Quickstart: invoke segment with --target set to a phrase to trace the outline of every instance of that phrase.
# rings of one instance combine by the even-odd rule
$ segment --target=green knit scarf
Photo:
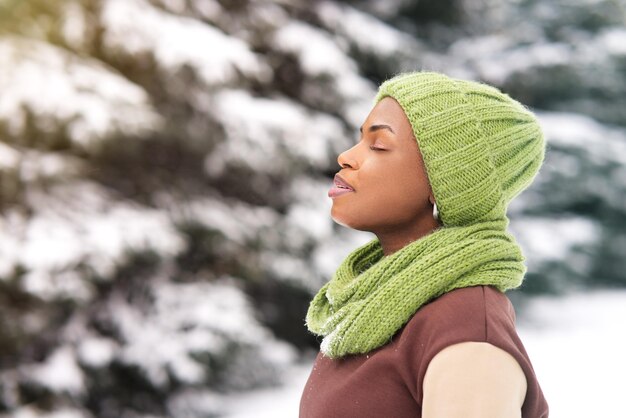
[[[356,249],[346,257],[329,282],[325,284],[311,301],[306,318],[307,327],[313,333],[324,336],[320,349],[327,357],[336,358],[351,354],[364,354],[389,342],[397,331],[404,326],[418,309],[431,300],[453,289],[479,285],[493,285],[503,292],[519,286],[526,272],[525,259],[519,246],[512,235],[506,231],[508,218],[480,222],[465,226],[441,227],[385,257],[378,237]]]

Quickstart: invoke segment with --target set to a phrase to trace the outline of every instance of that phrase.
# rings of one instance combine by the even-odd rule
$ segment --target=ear
[[[431,193],[431,195],[429,195],[429,199],[430,203],[434,205],[435,201],[434,197]]]

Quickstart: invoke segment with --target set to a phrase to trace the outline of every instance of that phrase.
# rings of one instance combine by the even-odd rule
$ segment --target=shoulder
[[[452,311],[456,312],[460,309],[464,312],[475,312],[479,313],[481,309],[484,311],[485,307],[493,308],[494,307],[503,307],[508,308],[510,303],[506,295],[495,287],[490,285],[477,285],[473,286],[454,289],[430,301],[425,307],[446,311]]]
[[[447,347],[437,353],[428,366],[423,382],[423,416],[432,418],[441,417],[519,417],[527,389],[527,382],[523,371],[515,358],[505,351],[487,342],[462,342]]]
[[[415,383],[416,399],[421,399],[424,378],[428,367],[433,358],[445,349],[456,344],[471,342],[482,343],[489,349],[497,348],[516,358],[518,362],[525,360],[518,347],[513,306],[507,296],[494,287],[485,285],[481,285],[452,290],[432,300],[417,311],[406,325],[399,338],[397,344],[402,361],[409,366]],[[482,345],[483,350],[489,351]]]
[[[454,339],[455,334],[458,338],[469,337],[473,340],[488,342],[490,328],[505,326],[514,326],[515,314],[512,304],[506,295],[493,286],[479,285],[452,290],[430,301],[419,309],[408,322],[406,327],[409,334],[419,332],[421,339],[438,335],[442,337]]]

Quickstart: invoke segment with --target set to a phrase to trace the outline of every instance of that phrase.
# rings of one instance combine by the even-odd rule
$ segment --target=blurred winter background
[[[332,223],[327,192],[338,166],[335,157],[352,143],[370,108],[377,84],[401,70],[427,69],[492,83],[532,107],[539,114],[549,142],[546,164],[536,182],[510,206],[511,229],[527,254],[528,275],[522,288],[508,293],[517,308],[519,330],[548,399],[552,417],[625,417],[626,351],[626,9],[625,0],[356,0],[350,1],[248,0],[0,0],[0,416],[21,418],[144,417],[297,417],[299,398],[320,343],[303,326],[308,303],[347,253],[372,237]]]

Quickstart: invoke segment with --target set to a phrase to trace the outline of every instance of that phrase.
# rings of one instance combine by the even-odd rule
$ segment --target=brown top
[[[524,372],[527,382],[527,392],[522,408],[522,418],[548,418],[548,405],[536,378],[530,359],[515,329],[515,310],[507,296],[493,286],[474,286],[453,290],[422,306],[394,336],[391,342],[366,354],[348,356],[333,360],[318,353],[300,401],[300,418],[420,418],[421,414],[423,380],[430,361],[439,351],[453,344],[470,341],[490,343],[506,351],[516,359]]]

